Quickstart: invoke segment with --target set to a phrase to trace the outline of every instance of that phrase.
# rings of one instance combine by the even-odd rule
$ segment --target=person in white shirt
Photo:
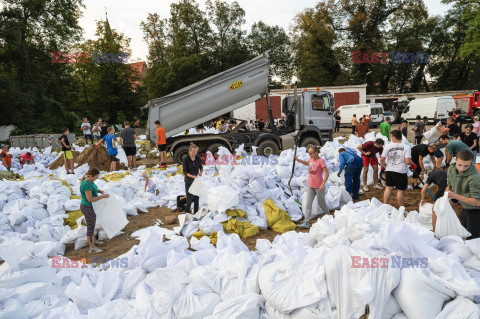
[[[88,145],[88,140],[89,138],[93,146],[93,139],[91,131],[91,126],[89,122],[88,124],[88,120],[87,118],[83,118],[83,122],[81,126],[81,128],[84,134],[85,141],[85,145]]]
[[[384,194],[384,204],[388,204],[394,187],[397,189],[397,203],[399,207],[404,206],[404,193],[408,186],[408,178],[407,174],[408,170],[408,165],[415,165],[411,159],[411,147],[402,143],[402,134],[400,130],[392,130],[391,135],[392,141],[393,142],[385,146],[381,156],[381,168],[385,167],[386,175],[386,186]]]

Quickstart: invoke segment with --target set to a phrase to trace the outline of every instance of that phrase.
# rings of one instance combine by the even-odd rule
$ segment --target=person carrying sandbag
[[[109,195],[102,193],[104,192],[98,189],[94,182],[99,176],[100,172],[95,168],[91,168],[83,177],[80,186],[81,200],[80,209],[85,218],[87,226],[87,240],[89,247],[89,253],[101,253],[102,251],[95,245],[94,232],[96,221],[96,215],[92,205],[92,203],[107,197],[108,199]],[[98,193],[100,193],[103,195],[98,196]]]
[[[459,217],[461,223],[471,234],[471,236],[466,239],[468,240],[476,238],[480,238],[480,174],[473,162],[474,154],[468,150],[463,150],[457,153],[455,165],[449,166],[447,173],[447,188],[448,196],[452,202],[456,203],[460,202],[463,208]]]
[[[358,199],[360,194],[360,177],[363,167],[363,161],[361,157],[357,155],[356,151],[352,149],[348,148],[340,148],[339,151],[340,166],[338,174],[339,178],[344,168],[345,170],[345,185],[347,192],[351,195],[353,199]]]
[[[324,160],[319,155],[319,147],[315,146],[309,146],[307,150],[310,157],[308,161],[299,160],[295,155],[294,159],[300,163],[308,166],[309,175],[307,184],[308,188],[307,193],[307,199],[304,222],[297,227],[304,228],[310,228],[309,222],[312,216],[311,217],[312,204],[316,195],[319,208],[325,213],[329,213],[325,198],[325,184],[329,177],[329,173]],[[323,175],[325,172],[325,178]]]
[[[203,167],[201,163],[201,158],[197,155],[198,151],[198,146],[192,143],[189,148],[189,154],[183,158],[183,173],[185,177],[186,198],[186,202],[185,213],[190,213],[191,203],[194,202],[194,213],[198,212],[199,206],[199,197],[189,193],[189,189],[195,179],[201,176],[203,172]]]

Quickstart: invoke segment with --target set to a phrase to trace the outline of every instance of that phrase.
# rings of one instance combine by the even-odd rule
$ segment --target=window
[[[371,114],[374,115],[383,114],[382,108],[378,108],[378,107],[376,108],[371,108]]]
[[[329,103],[328,98],[327,96],[322,96],[314,94],[312,96],[312,110],[323,111],[330,111],[330,107]]]
[[[474,100],[475,102],[479,101],[479,98],[480,94],[476,93],[478,94],[475,94]]]

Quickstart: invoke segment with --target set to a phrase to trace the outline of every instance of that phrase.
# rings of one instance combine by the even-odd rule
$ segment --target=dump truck
[[[333,139],[334,119],[333,114],[334,102],[333,95],[328,91],[306,92],[296,93],[287,95],[282,102],[282,110],[286,115],[286,124],[284,129],[275,128],[270,104],[268,87],[269,79],[269,56],[267,51],[249,61],[189,86],[163,97],[151,100],[143,108],[148,110],[147,137],[154,144],[156,140],[156,130],[155,121],[160,121],[161,125],[165,130],[167,141],[167,151],[172,152],[174,162],[181,163],[188,152],[191,141],[199,147],[199,153],[211,152],[215,156],[220,146],[226,147],[231,153],[243,143],[245,151],[251,151],[253,147],[257,147],[257,154],[265,156],[278,155],[280,150],[294,147],[296,142],[300,146],[306,146],[310,144],[321,145],[325,142]],[[249,131],[244,120],[231,131],[219,134],[202,134],[182,135],[178,134],[196,126],[221,116],[264,97],[265,95],[267,99],[269,118],[263,131]]]

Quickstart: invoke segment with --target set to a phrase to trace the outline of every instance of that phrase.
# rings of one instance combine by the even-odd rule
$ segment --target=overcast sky
[[[105,0],[84,0],[85,6],[83,17],[80,20],[80,25],[84,30],[84,39],[93,39],[96,26],[95,21],[105,19],[105,7],[107,8],[108,16],[111,27],[123,33],[127,36],[131,38],[131,46],[132,54],[131,61],[145,60],[148,52],[146,44],[143,39],[143,35],[139,25],[141,21],[145,21],[148,13],[157,13],[163,18],[169,17],[170,3],[179,1],[163,0],[141,0],[135,1],[117,0],[113,1]],[[318,0],[236,0],[246,12],[246,28],[249,29],[254,22],[261,20],[270,25],[279,25],[288,31],[293,21],[294,16],[302,11],[306,8],[315,6]],[[442,4],[440,0],[424,0],[431,15],[442,15],[452,6]],[[202,9],[205,9],[205,0],[197,0],[200,4]]]

